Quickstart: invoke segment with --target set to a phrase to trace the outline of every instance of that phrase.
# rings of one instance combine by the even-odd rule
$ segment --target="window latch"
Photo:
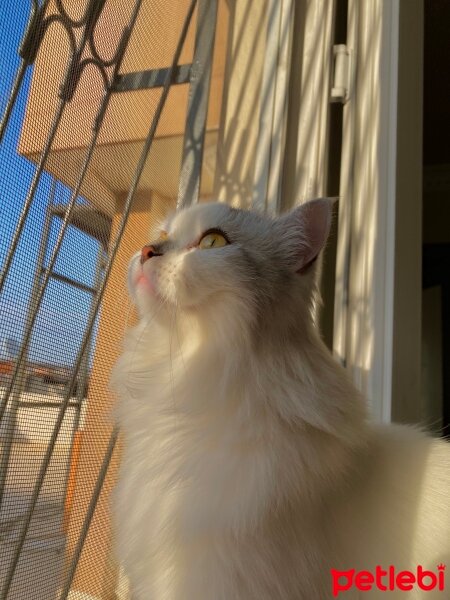
[[[338,44],[333,46],[334,62],[334,68],[331,92],[331,102],[340,102],[344,104],[348,101],[350,96],[351,64],[352,57],[351,52],[345,44]]]

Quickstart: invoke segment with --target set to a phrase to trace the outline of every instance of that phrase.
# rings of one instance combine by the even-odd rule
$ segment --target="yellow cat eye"
[[[166,231],[162,230],[161,230],[159,234],[159,239],[164,240],[166,240],[168,237],[168,233]]]
[[[228,244],[228,242],[225,237],[221,234],[217,232],[206,233],[197,246],[202,249],[219,248],[224,246]]]

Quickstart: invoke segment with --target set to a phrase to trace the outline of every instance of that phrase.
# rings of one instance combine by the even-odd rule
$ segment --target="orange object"
[[[81,428],[75,432],[73,442],[71,460],[64,507],[63,526],[64,532],[67,533],[72,506],[76,480],[76,476],[79,460],[83,431]]]

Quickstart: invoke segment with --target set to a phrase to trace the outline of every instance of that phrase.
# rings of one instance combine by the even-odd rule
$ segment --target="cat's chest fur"
[[[146,360],[134,351],[123,356],[117,369],[124,384],[117,411],[126,442],[118,484],[113,493],[118,555],[131,578],[134,600],[323,600],[331,598],[331,569],[374,569],[377,564],[410,570],[419,564],[435,569],[438,562],[450,561],[450,516],[444,497],[450,490],[447,446],[406,427],[361,427],[361,438],[354,433],[357,420],[349,425],[348,443],[299,419],[288,422],[269,410],[270,400],[285,401],[285,412],[289,411],[288,395],[313,408],[320,402],[302,381],[310,381],[315,373],[305,373],[293,382],[279,367],[274,377],[267,366],[254,381],[250,367],[242,371],[211,359],[210,353],[188,348],[181,357],[173,350],[170,360]],[[327,381],[315,382],[316,393],[330,401],[353,391],[339,380],[333,383],[329,372]],[[366,598],[386,598],[384,591],[365,592]],[[359,598],[357,589],[346,591],[346,600]],[[401,598],[422,598],[421,594],[398,592]],[[320,372],[332,368],[325,357]],[[336,405],[341,406],[351,399],[342,397]],[[424,599],[440,598],[429,591]],[[316,416],[305,413],[311,422]]]
[[[311,595],[304,581],[293,577],[280,581],[276,573],[290,565],[289,573],[308,573],[316,587],[323,561],[310,543],[299,544],[299,527],[295,526],[290,510],[276,514],[276,486],[271,486],[272,459],[263,448],[252,447],[233,439],[231,434],[215,436],[219,423],[210,424],[211,430],[207,435],[202,428],[181,427],[176,418],[167,415],[157,417],[154,429],[147,430],[146,435],[129,436],[122,462],[119,482],[114,493],[120,553],[132,578],[142,586],[142,596],[136,591],[136,600],[191,600],[198,598],[248,600],[255,598],[309,599]],[[303,539],[325,537],[319,519],[315,524],[305,519],[301,528]],[[237,427],[222,420],[223,429]]]
[[[190,600],[197,598],[248,600],[258,593],[258,598],[290,597],[294,585],[298,599],[305,585],[288,579],[282,591],[275,572],[290,562],[292,573],[303,563],[303,571],[311,573],[320,566],[316,556],[311,562],[311,548],[306,546],[299,556],[298,533],[283,511],[276,515],[277,502],[285,503],[288,479],[295,476],[295,468],[290,476],[287,461],[296,459],[290,452],[286,437],[271,421],[271,415],[264,407],[263,394],[253,387],[255,394],[259,394],[260,409],[249,412],[249,404],[256,399],[248,396],[253,386],[227,385],[228,393],[226,405],[218,396],[224,369],[214,373],[216,365],[204,356],[202,360],[184,364],[174,356],[170,365],[161,363],[151,377],[151,387],[143,387],[127,375],[127,392],[123,391],[117,408],[124,431],[125,445],[118,483],[113,495],[118,554],[135,584],[140,581],[144,600]],[[123,379],[132,361],[134,372],[147,368],[137,358],[124,354],[121,365]],[[285,463],[286,475],[281,476],[281,463]],[[209,402],[210,410],[204,412],[204,402]],[[253,421],[249,432],[248,419]],[[197,371],[200,367],[204,372],[202,376]]]

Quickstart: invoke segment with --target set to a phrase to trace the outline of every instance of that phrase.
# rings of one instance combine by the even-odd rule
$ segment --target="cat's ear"
[[[305,271],[317,257],[324,246],[328,237],[332,220],[332,211],[335,198],[319,198],[304,203],[278,219],[278,224],[281,230],[282,237],[287,246],[289,259],[295,271],[301,273]]]

